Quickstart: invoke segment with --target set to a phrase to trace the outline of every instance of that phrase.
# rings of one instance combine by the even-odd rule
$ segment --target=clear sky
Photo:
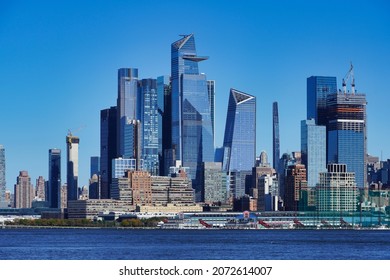
[[[216,145],[222,145],[229,89],[234,88],[257,96],[257,155],[264,149],[272,160],[272,102],[279,101],[281,152],[300,150],[300,121],[306,118],[306,78],[313,75],[337,76],[339,89],[342,80],[353,61],[357,92],[367,93],[368,133],[368,150],[369,154],[390,158],[390,132],[388,117],[390,104],[388,80],[390,76],[390,1],[384,1],[193,1],[129,1],[30,1],[0,0],[0,143],[6,148],[6,169],[7,187],[12,190],[20,170],[27,170],[34,181],[40,174],[48,179],[48,149],[59,147],[62,151],[62,182],[65,183],[66,135],[69,128],[80,138],[79,155],[80,185],[88,185],[90,156],[99,155],[100,127],[100,110],[116,104],[117,88],[117,69],[124,67],[138,68],[140,78],[151,78],[170,73],[170,44],[180,38],[179,34],[195,34],[198,55],[210,56],[210,60],[200,63],[200,70],[210,79],[216,80]]]

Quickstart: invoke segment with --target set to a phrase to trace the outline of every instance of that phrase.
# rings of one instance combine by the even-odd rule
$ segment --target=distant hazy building
[[[320,173],[320,183],[316,190],[317,200],[317,211],[357,211],[358,196],[358,192],[355,181],[355,174],[352,172],[347,172],[347,166],[344,164],[329,164],[327,168],[329,171]]]
[[[118,119],[117,107],[112,107],[107,109],[101,110],[100,115],[100,165],[101,187],[101,199],[108,199],[110,196],[110,187],[112,180],[112,160],[118,156],[117,147],[117,117]]]
[[[17,182],[14,187],[14,208],[31,208],[33,199],[34,199],[34,189],[32,184],[31,183],[31,179],[27,171],[20,171],[19,175],[17,178]]]
[[[67,152],[67,189],[68,187],[67,193],[67,197],[68,201],[73,200],[78,200],[78,154],[79,138],[70,133],[66,136]]]
[[[100,157],[96,156],[92,156],[90,159],[90,177],[91,179],[94,174],[99,175],[100,175]]]
[[[284,196],[285,210],[288,211],[296,211],[300,210],[299,207],[300,202],[302,199],[302,192],[307,190],[306,169],[304,165],[300,164],[297,164],[288,166],[285,179],[285,198]]]
[[[5,172],[6,168],[5,161],[5,150],[3,146],[4,145],[0,145],[0,208],[3,208],[8,207],[6,200],[6,179]]]
[[[314,118],[309,120],[301,120],[301,141],[302,163],[305,165],[307,174],[307,183],[308,187],[315,187],[319,182],[319,172],[326,172],[326,126],[322,126],[316,125]]]
[[[226,172],[222,171],[222,162],[203,162],[202,176],[203,190],[204,196],[203,201],[208,204],[219,203],[226,203],[227,199]]]
[[[100,180],[100,176],[93,174],[90,180],[89,181],[89,199],[100,199],[101,197],[101,191]]]
[[[67,208],[68,199],[67,194],[68,191],[67,184],[65,184],[61,186],[60,193],[60,208],[63,209]]]
[[[48,189],[47,187],[48,192],[46,195],[46,200],[49,201],[50,208],[60,208],[61,202],[61,149],[49,149],[49,170]]]
[[[37,180],[36,178],[36,184],[35,195],[36,199],[40,201],[44,201],[46,200],[45,191],[45,181],[43,177],[41,176],[39,176]]]

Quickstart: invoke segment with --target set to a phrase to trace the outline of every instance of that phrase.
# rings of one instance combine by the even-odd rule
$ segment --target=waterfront
[[[291,260],[337,260],[368,260],[372,259],[383,260],[390,260],[390,231],[372,230],[129,230],[107,229],[1,229],[0,234],[0,260],[142,260],[199,260],[203,259],[218,260],[250,259]]]

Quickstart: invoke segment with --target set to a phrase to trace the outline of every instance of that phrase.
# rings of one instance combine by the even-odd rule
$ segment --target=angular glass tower
[[[255,164],[256,140],[256,101],[255,97],[246,93],[231,88],[230,93],[226,122],[224,140],[224,156],[223,169],[228,172],[235,171],[251,171]]]
[[[315,124],[322,125],[327,125],[326,110],[326,101],[327,95],[337,93],[337,84],[336,77],[316,76],[312,76],[307,79],[307,119],[315,119]]]
[[[365,94],[338,93],[327,96],[328,120],[327,132],[328,146],[327,157],[328,163],[347,164],[347,172],[354,172],[356,177],[356,183],[358,188],[365,188],[367,172],[365,161],[366,155],[366,98]]]
[[[194,34],[190,34],[175,42],[171,46],[171,54],[172,112],[172,145],[176,150],[176,159],[181,161],[182,165],[189,168],[189,175],[193,182],[193,186],[199,194],[201,190],[200,178],[202,169],[202,162],[212,162],[214,158],[213,131],[212,132],[211,109],[208,93],[206,76],[203,74],[199,74],[198,62],[208,59],[205,57],[200,57],[196,54]]]
[[[46,200],[49,201],[50,208],[60,208],[61,200],[60,193],[61,195],[61,149],[49,149],[49,173],[48,188],[48,192]]]
[[[301,141],[302,163],[306,166],[307,182],[307,187],[316,187],[319,182],[319,172],[326,172],[326,126],[322,126],[316,125],[314,118],[309,120],[301,120]]]

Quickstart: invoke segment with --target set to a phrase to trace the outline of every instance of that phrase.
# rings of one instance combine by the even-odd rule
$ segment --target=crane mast
[[[351,80],[351,93],[354,94],[355,94],[355,80],[353,70],[353,65],[351,61],[350,69],[349,70],[345,76],[342,81],[343,93],[346,94],[347,92],[346,88],[346,84],[350,78]]]

